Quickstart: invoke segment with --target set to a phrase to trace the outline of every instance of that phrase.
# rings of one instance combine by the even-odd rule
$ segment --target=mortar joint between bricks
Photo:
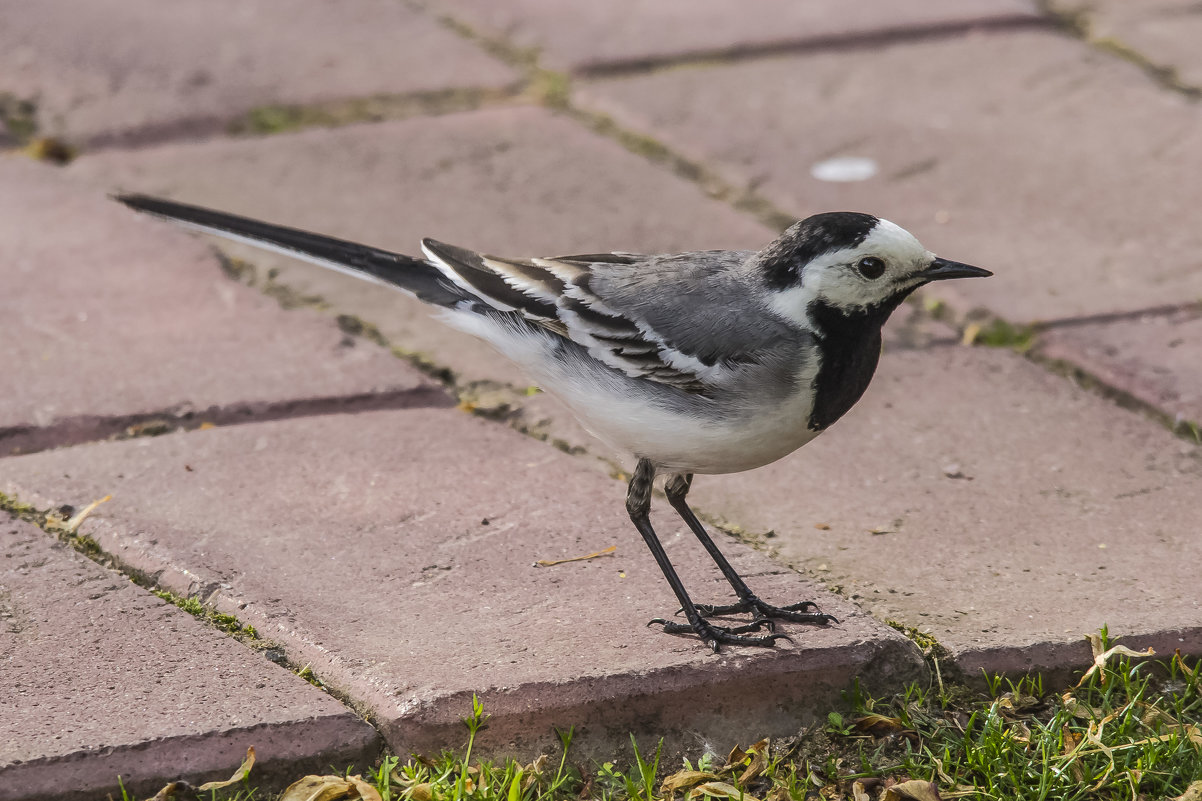
[[[1111,56],[1124,60],[1140,69],[1153,81],[1162,87],[1193,101],[1202,100],[1202,86],[1187,83],[1181,79],[1176,67],[1159,63],[1141,50],[1113,36],[1103,36],[1096,33],[1093,9],[1089,6],[1066,7],[1056,0],[1035,0],[1041,13],[1054,22],[1065,34],[1077,38],[1096,49]]]
[[[139,587],[196,618],[207,626],[235,639],[245,646],[262,653],[270,661],[300,676],[307,667],[312,678],[302,677],[332,696],[366,722],[372,724],[370,712],[364,703],[324,681],[307,665],[303,666],[290,658],[281,644],[265,638],[252,626],[243,622],[238,616],[218,609],[215,603],[221,591],[220,583],[210,582],[202,585],[197,592],[182,595],[160,584],[161,573],[151,574],[133,567],[102,548],[91,536],[67,530],[55,510],[37,508],[12,495],[0,491],[0,510],[30,523],[107,570],[117,573]]]

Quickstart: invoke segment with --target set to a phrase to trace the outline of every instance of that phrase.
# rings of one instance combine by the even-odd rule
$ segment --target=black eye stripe
[[[873,256],[869,256],[860,259],[856,264],[856,268],[863,277],[870,279],[875,279],[879,278],[884,274],[886,267],[885,262],[880,258]]]

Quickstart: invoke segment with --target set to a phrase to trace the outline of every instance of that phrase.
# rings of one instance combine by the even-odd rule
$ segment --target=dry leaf
[[[977,323],[970,323],[965,328],[962,335],[961,343],[966,346],[970,346],[974,344],[981,332],[981,325]]]
[[[1094,658],[1094,663],[1082,677],[1075,688],[1079,688],[1096,672],[1100,671],[1111,657],[1116,654],[1133,657],[1150,657],[1155,655],[1154,649],[1149,648],[1142,652],[1132,650],[1120,645],[1113,646],[1109,649],[1103,651],[1103,642],[1101,636],[1097,634],[1087,634],[1086,636],[1090,643]],[[1105,684],[1105,673],[1101,677],[1101,682]]]
[[[223,781],[216,781],[203,784],[198,788],[201,791],[209,791],[226,787],[244,780],[251,770],[255,762],[255,750],[253,746],[248,747],[246,756],[243,762],[231,777],[230,779]]]
[[[1171,801],[1202,801],[1202,780],[1191,783],[1181,795],[1173,798]]]
[[[878,738],[906,732],[906,728],[898,718],[893,718],[873,713],[856,719],[853,723],[852,728],[856,732],[866,733]]]
[[[1140,719],[1141,723],[1145,726],[1151,729],[1155,729],[1159,725],[1173,727],[1178,725],[1178,721],[1165,711],[1159,708],[1154,705],[1141,702],[1137,702],[1136,706],[1146,710]]]
[[[1008,691],[998,698],[998,707],[1000,712],[1007,714],[1012,712],[1023,713],[1041,704],[1040,699],[1034,696],[1018,694]]]
[[[718,781],[712,781],[696,786],[686,794],[686,801],[690,801],[699,796],[704,796],[733,799],[733,801],[759,801],[753,796],[741,791],[729,783]]]
[[[710,781],[719,779],[718,775],[710,772],[694,770],[683,770],[664,778],[659,791],[663,795],[670,796],[678,791],[706,781]]]
[[[1103,716],[1104,712],[1100,707],[1094,707],[1081,703],[1068,692],[1063,696],[1062,701],[1067,711],[1075,717],[1080,719],[1099,718]]]
[[[1182,657],[1179,649],[1175,649],[1174,656],[1174,660],[1178,669],[1188,678],[1192,680],[1198,678],[1199,671],[1202,671],[1202,663],[1197,667],[1190,669],[1185,663]]]
[[[359,793],[358,797],[363,801],[382,801],[381,797],[374,786],[362,780],[361,776],[357,775],[348,776],[348,779],[352,784],[354,789]]]
[[[189,784],[185,782],[176,781],[168,784],[158,791],[149,801],[169,801],[178,792],[184,791],[190,788]]]
[[[406,792],[407,797],[413,801],[432,801],[433,797],[433,784],[427,782],[415,784],[409,788]]]
[[[172,782],[162,788],[150,801],[167,801],[178,792],[186,791],[194,793],[202,791],[209,791],[223,788],[240,782],[246,778],[255,762],[255,751],[253,746],[247,748],[246,758],[230,778],[223,781],[214,781],[206,783],[194,788],[189,783],[181,781]],[[92,504],[92,509],[103,500]]]
[[[768,765],[768,753],[769,739],[763,739],[747,749],[747,755],[750,759],[750,763],[737,779],[741,785],[745,785],[765,771]]]
[[[76,149],[62,140],[51,137],[35,137],[20,151],[36,160],[51,162],[57,164],[65,164],[74,159],[77,153]]]
[[[112,499],[110,494],[89,504],[69,519],[65,521],[55,513],[48,514],[46,520],[47,528],[62,531],[71,535],[76,534],[79,528],[86,518],[100,505]]]
[[[581,556],[556,560],[539,560],[535,562],[536,566],[548,567],[566,563],[589,560],[607,555],[611,555],[616,552],[617,546],[615,545],[596,552]]]
[[[1030,744],[1031,734],[1029,727],[1023,721],[1014,721],[1007,727],[1006,731],[1016,740],[1020,742]]]
[[[331,775],[322,776],[310,775],[304,777],[290,785],[280,797],[278,801],[336,801],[352,798],[353,786],[351,782],[344,777]]]
[[[887,789],[882,801],[900,801],[906,799],[913,799],[913,801],[943,801],[934,782],[911,780],[891,786]]]
[[[67,521],[65,525],[65,529],[68,533],[72,534],[76,533],[78,529],[85,519],[100,505],[111,500],[112,496],[109,494],[98,500],[92,502],[86,506]],[[253,750],[250,760],[253,765]]]
[[[1064,756],[1071,758],[1074,752],[1081,746],[1082,740],[1065,725],[1062,729],[1063,751]],[[1073,758],[1069,764],[1069,769],[1074,779],[1078,782],[1084,782],[1084,774],[1083,769],[1079,763]]]
[[[524,791],[528,789],[542,777],[548,760],[548,754],[542,754],[522,769],[521,789]]]
[[[872,796],[869,794],[877,790],[885,784],[885,779],[874,777],[868,777],[854,781],[851,788],[852,801],[872,801]]]

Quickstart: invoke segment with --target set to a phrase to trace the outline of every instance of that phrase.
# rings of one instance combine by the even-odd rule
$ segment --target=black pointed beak
[[[994,275],[990,271],[973,266],[936,257],[926,270],[918,274],[928,281],[933,281],[957,278],[980,277],[988,277]]]

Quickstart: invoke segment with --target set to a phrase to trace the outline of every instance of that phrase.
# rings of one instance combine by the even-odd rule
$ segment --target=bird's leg
[[[715,626],[704,619],[692,602],[652,527],[649,518],[652,484],[655,472],[654,464],[645,459],[640,459],[630,481],[626,505],[631,519],[645,541],[660,568],[679,601],[688,621],[684,624],[657,619],[650,622],[662,625],[666,633],[695,633],[716,653],[720,644],[770,646],[783,635],[773,634],[758,636],[745,636],[742,632],[758,630],[761,624],[756,623],[730,628]]]
[[[823,624],[830,622],[838,622],[833,616],[816,611],[818,605],[810,600],[782,607],[771,606],[757,597],[725,558],[685,500],[691,486],[692,474],[678,474],[671,477],[665,485],[665,492],[670,503],[700,541],[734,590],[739,600],[735,604],[719,606],[701,604],[695,607],[699,614],[706,617],[747,612],[754,612],[757,620],[763,619]]]

